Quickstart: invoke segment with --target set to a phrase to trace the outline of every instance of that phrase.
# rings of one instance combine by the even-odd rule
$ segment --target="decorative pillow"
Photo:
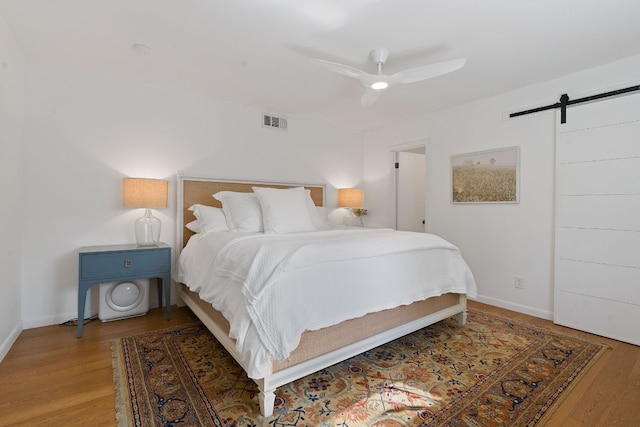
[[[257,196],[262,210],[265,233],[284,233],[309,231],[315,230],[308,208],[307,196],[304,187],[299,187],[287,189],[280,189],[257,187],[253,187],[253,191]]]
[[[227,191],[221,191],[212,196],[222,203],[222,208],[226,217],[228,227],[230,231],[255,232],[259,232],[263,231],[263,221],[260,203],[256,195],[252,193],[248,193]]]
[[[314,202],[311,197],[311,191],[306,188],[306,198],[308,210],[313,224],[316,229],[323,228],[328,226],[328,222],[327,217],[326,208],[321,206],[316,206]]]
[[[227,221],[226,220],[225,215],[222,209],[210,206],[197,204],[191,206],[188,210],[193,211],[196,218],[196,220],[187,224],[187,228],[197,233],[205,233],[215,231],[228,231]]]

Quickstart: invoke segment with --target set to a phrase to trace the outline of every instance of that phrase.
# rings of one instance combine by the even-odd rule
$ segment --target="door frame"
[[[398,171],[395,167],[398,152],[409,151],[417,149],[424,148],[425,160],[425,171],[426,183],[425,188],[426,192],[425,197],[425,225],[424,229],[426,233],[429,229],[430,209],[431,177],[430,152],[430,138],[406,142],[389,146],[389,152],[390,164],[392,169],[391,174],[390,196],[393,206],[390,210],[393,225],[396,230],[397,226],[398,193],[397,189],[398,183]]]

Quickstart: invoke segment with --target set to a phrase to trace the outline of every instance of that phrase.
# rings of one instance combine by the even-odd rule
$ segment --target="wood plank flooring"
[[[165,321],[163,309],[152,309],[146,316],[106,323],[95,321],[85,325],[82,339],[76,339],[76,328],[71,326],[53,326],[24,330],[0,367],[0,426],[43,426],[86,427],[115,426],[114,390],[110,344],[113,339],[190,322],[197,320],[187,307],[177,308],[173,307],[171,321]],[[607,343],[611,347],[586,374],[559,406],[546,426],[571,427],[585,426],[592,427],[627,427],[640,426],[640,347],[619,342],[556,326],[552,322],[470,301],[470,306],[478,307],[522,321],[566,331]]]

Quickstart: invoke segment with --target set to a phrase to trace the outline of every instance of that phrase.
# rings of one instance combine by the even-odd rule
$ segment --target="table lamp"
[[[352,224],[354,216],[354,209],[362,208],[363,204],[363,190],[356,188],[342,188],[338,190],[338,207],[348,208],[349,214],[347,217],[347,224],[350,225]],[[360,220],[362,223],[362,219],[360,216]]]
[[[141,246],[156,246],[159,242],[161,227],[161,221],[152,215],[151,208],[166,208],[168,199],[168,181],[163,180],[140,178],[123,178],[123,206],[133,208],[145,208],[145,214],[134,222],[134,227],[137,244]]]

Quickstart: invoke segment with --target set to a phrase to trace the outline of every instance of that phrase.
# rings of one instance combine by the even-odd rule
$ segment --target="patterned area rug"
[[[472,309],[466,326],[459,326],[454,318],[450,318],[277,389],[274,415],[267,418],[260,416],[256,386],[201,323],[195,323],[113,341],[113,351],[117,401],[118,426],[230,426],[234,427],[337,426],[344,427],[367,426],[452,426],[538,426],[582,374],[607,347]]]

